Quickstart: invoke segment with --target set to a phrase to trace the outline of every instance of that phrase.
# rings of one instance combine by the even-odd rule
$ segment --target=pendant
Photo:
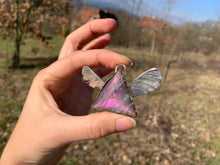
[[[89,83],[89,86],[94,87],[92,88],[99,87],[101,90],[95,101],[92,106],[92,107],[117,113],[134,117],[138,115],[137,114],[132,98],[133,97],[134,97],[146,94],[153,91],[160,86],[160,85],[162,78],[160,70],[157,68],[153,68],[141,74],[128,86],[126,80],[125,81],[126,71],[126,66],[122,64],[119,65],[115,67],[115,73],[112,78],[110,78],[105,84],[104,82],[94,71],[87,66],[84,66],[82,70],[83,80]]]

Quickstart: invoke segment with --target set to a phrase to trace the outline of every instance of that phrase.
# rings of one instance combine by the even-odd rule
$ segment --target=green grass
[[[1,45],[0,43],[0,49],[1,55],[3,55],[12,54],[13,52],[14,45],[13,47],[14,43],[13,42],[10,38],[7,38],[3,39],[0,35],[0,41]]]
[[[39,58],[50,58],[57,57],[59,54],[59,52],[63,43],[63,40],[61,36],[48,36],[52,38],[52,39],[42,42],[39,38],[33,37],[34,38],[29,38],[26,36],[24,36],[20,48],[21,65],[35,65],[39,61],[33,62],[34,59],[39,60]],[[5,62],[7,65],[8,66],[11,62],[11,59],[13,55],[14,50],[14,43],[12,39],[8,38],[4,39],[0,36],[0,56],[5,57],[0,59],[3,60],[5,60]],[[5,65],[3,64],[3,67],[7,66]],[[42,66],[45,67],[46,65]],[[41,62],[40,60],[39,64]],[[1,66],[2,68],[2,63]]]
[[[61,48],[63,42],[61,37],[59,36],[49,36],[53,38],[52,39],[45,42],[40,41],[40,39],[36,38],[24,38],[24,43],[21,47],[21,55],[24,55],[26,57],[43,57],[58,56],[60,48]]]
[[[21,111],[30,85],[33,78],[36,74],[43,66],[36,65],[36,67],[31,69],[25,69],[11,70],[7,68],[11,65],[11,60],[14,50],[14,44],[12,40],[8,38],[4,39],[0,36],[0,115],[0,155],[10,135],[19,116]],[[31,65],[33,60],[28,60],[34,58],[34,64],[40,63],[40,61],[37,61],[39,57],[41,58],[54,57],[58,56],[59,50],[62,44],[62,39],[58,36],[54,36],[51,41],[47,44],[41,42],[36,38],[24,38],[21,47],[21,65]],[[37,47],[39,51],[35,54],[33,53],[32,48],[36,48]],[[53,44],[54,50],[49,49],[48,45]],[[24,59],[28,57],[30,59]]]
[[[1,115],[0,120],[0,134],[2,138],[0,138],[0,155],[3,149],[5,144],[6,144],[7,140],[9,137],[14,125],[17,120],[20,113],[21,109],[23,103],[21,102],[16,101],[12,100],[8,100],[4,101],[0,101],[0,111]],[[3,96],[1,92],[0,96]],[[4,94],[6,94],[5,92]]]

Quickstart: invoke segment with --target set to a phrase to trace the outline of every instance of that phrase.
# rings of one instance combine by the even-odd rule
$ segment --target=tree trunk
[[[13,63],[12,62],[12,66],[15,70],[15,68],[18,68],[20,61],[20,44],[21,42],[19,38],[16,38],[15,43],[15,47],[16,45],[15,49],[12,61]]]
[[[156,33],[153,29],[153,34],[151,48],[151,53],[154,53],[155,49],[156,41]]]
[[[20,60],[20,46],[21,40],[22,38],[20,33],[19,32],[19,11],[18,13],[19,0],[16,0],[15,3],[15,21],[16,25],[15,30],[15,49],[14,54],[12,60],[12,68],[14,69],[18,68]]]

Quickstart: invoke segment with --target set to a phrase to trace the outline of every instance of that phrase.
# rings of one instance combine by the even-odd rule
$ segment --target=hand
[[[127,131],[135,126],[135,121],[129,117],[109,112],[100,112],[87,115],[91,105],[91,95],[93,91],[88,85],[82,82],[81,72],[81,68],[86,65],[92,68],[99,68],[96,73],[101,77],[109,73],[109,68],[113,69],[116,65],[121,64],[130,65],[130,60],[126,57],[111,51],[102,49],[110,43],[110,37],[107,33],[113,31],[116,27],[116,22],[111,19],[104,19],[100,20],[95,20],[88,23],[69,35],[66,40],[60,52],[59,59],[48,67],[40,71],[34,79],[30,90],[21,114],[14,130],[8,142],[2,155],[0,163],[5,165],[10,164],[56,164],[62,156],[66,148],[71,142],[99,138],[117,132]]]

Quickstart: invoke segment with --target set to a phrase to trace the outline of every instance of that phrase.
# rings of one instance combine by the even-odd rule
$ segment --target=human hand
[[[76,141],[86,140],[99,138],[117,132],[127,131],[135,126],[135,121],[129,117],[109,112],[100,112],[87,115],[90,108],[93,89],[86,84],[82,82],[81,69],[84,65],[94,68],[102,67],[97,70],[97,74],[101,77],[109,73],[109,68],[113,69],[116,65],[121,64],[130,65],[130,60],[126,57],[111,51],[102,49],[110,43],[110,37],[107,33],[113,31],[116,27],[116,22],[111,19],[103,19],[101,20],[95,20],[88,23],[69,35],[66,40],[60,52],[59,59],[48,67],[40,71],[34,79],[30,90],[21,114],[14,130],[6,146],[1,158],[0,163],[5,165],[12,164],[56,164],[62,156],[66,148],[71,142]]]

